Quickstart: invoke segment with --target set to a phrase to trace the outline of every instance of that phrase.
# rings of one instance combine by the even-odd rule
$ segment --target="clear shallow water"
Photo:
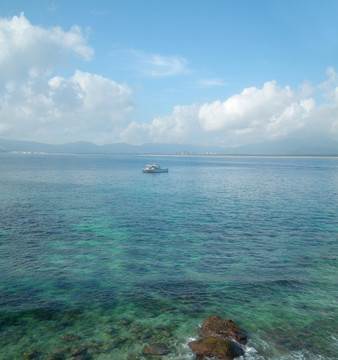
[[[197,338],[197,329],[205,317],[216,314],[234,320],[249,336],[245,359],[337,359],[338,347],[337,316],[338,158],[279,158],[80,156],[4,155],[0,159],[0,359],[23,359],[31,351],[36,351],[35,359],[47,359],[58,353],[65,359],[72,359],[73,349],[85,347],[91,359],[136,359],[145,343],[164,342],[173,350],[165,359],[194,359],[186,344],[190,338]],[[170,170],[168,174],[142,174],[141,170],[147,162],[158,161]]]

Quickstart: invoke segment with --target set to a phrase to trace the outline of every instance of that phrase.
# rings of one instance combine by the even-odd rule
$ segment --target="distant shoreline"
[[[239,155],[232,154],[226,155],[228,154],[134,154],[135,156],[139,156],[168,157],[223,157],[236,158],[240,157],[261,158],[338,158],[338,155],[263,155],[237,154]],[[133,155],[133,154],[124,154],[125,155]],[[110,154],[113,155],[120,155],[118,154]]]
[[[338,158],[338,154],[336,155],[322,155],[318,154],[304,155],[280,155],[246,154],[163,154],[149,153],[151,154],[131,153],[66,153],[40,152],[18,151],[12,151],[8,152],[0,152],[0,155],[35,155],[58,156],[118,156],[126,156],[149,157],[180,157],[184,158],[195,157],[218,158],[278,158]]]

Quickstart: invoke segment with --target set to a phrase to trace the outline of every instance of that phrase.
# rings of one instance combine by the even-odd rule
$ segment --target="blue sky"
[[[99,144],[121,142],[138,144],[148,142],[190,143],[208,145],[234,146],[293,137],[321,135],[338,140],[338,76],[336,72],[338,57],[338,2],[334,0],[237,0],[209,1],[187,0],[53,1],[23,1],[0,2],[0,137],[54,143],[81,141],[91,141]]]

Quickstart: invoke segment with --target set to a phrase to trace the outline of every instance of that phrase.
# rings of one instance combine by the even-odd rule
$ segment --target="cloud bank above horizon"
[[[81,28],[74,25],[68,32],[58,27],[47,28],[32,25],[23,13],[18,16],[0,19],[0,137],[11,139],[36,141],[55,144],[79,141],[89,141],[99,144],[122,142],[137,144],[151,142],[214,145],[229,147],[300,135],[314,135],[320,133],[338,141],[338,75],[329,63],[322,83],[315,85],[308,83],[300,84],[296,90],[288,86],[280,86],[274,79],[265,79],[263,86],[252,86],[245,88],[239,93],[209,102],[178,105],[174,106],[171,113],[149,119],[138,119],[134,94],[136,90],[132,85],[115,81],[107,77],[72,67],[70,76],[61,75],[60,68],[70,66],[72,57],[80,58],[85,62],[95,62],[93,49]],[[135,50],[128,52],[138,63],[139,76],[158,78],[180,76],[192,71],[188,66],[189,60],[177,55],[170,56]],[[218,87],[224,83],[222,79],[210,80],[200,77],[199,82]]]

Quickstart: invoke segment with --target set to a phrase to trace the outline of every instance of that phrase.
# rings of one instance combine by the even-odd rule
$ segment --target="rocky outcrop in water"
[[[215,337],[217,338],[233,340],[241,344],[246,344],[247,340],[247,337],[245,333],[241,331],[239,327],[235,323],[235,322],[230,319],[223,319],[217,316],[211,316],[204,320],[201,329],[202,333],[204,337]]]
[[[187,343],[188,345],[196,355],[196,359],[201,360],[207,357],[215,357],[221,360],[231,360],[244,354],[242,347],[236,343],[246,344],[247,338],[246,334],[240,330],[238,326],[230,319],[223,319],[217,316],[211,316],[204,320],[201,329],[201,333],[205,338]]]
[[[132,352],[127,355],[128,360],[137,360],[145,358],[154,359],[165,359],[165,355],[172,352],[176,357],[177,351],[173,333],[177,326],[174,324],[160,324],[150,329],[140,321],[133,322],[125,319],[111,320],[105,321],[102,325],[102,334],[107,339],[103,341],[89,340],[85,341],[84,337],[75,333],[69,332],[65,332],[60,338],[62,341],[60,346],[49,353],[45,358],[49,360],[63,360],[67,359],[80,360],[92,360],[102,353],[109,353],[116,349],[131,348],[135,343],[143,347],[142,351]],[[203,324],[199,332],[199,336],[204,338],[199,340],[193,341],[188,344],[191,349],[196,353],[196,360],[200,360],[212,357],[218,358],[220,360],[231,360],[244,354],[243,348],[237,343],[246,344],[246,336],[232,320],[228,319],[223,319],[217,316],[211,316],[204,320]],[[34,360],[43,356],[34,351],[24,353],[25,360]]]
[[[231,360],[235,358],[244,354],[243,349],[239,345],[232,341],[219,338],[211,337],[207,337],[209,338],[202,339],[195,341],[189,342],[188,344],[192,351],[196,353],[198,359],[204,359],[204,357],[216,357],[221,360]]]

